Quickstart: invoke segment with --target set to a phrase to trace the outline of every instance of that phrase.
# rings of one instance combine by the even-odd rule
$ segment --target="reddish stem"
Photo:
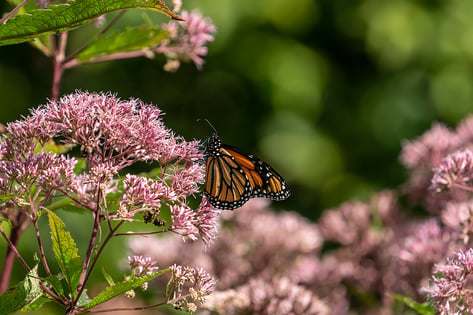
[[[62,79],[62,75],[64,71],[62,67],[59,63],[55,62],[54,66],[53,77],[52,89],[51,96],[51,101],[55,103],[58,99],[59,95],[60,83]]]
[[[60,86],[65,68],[64,66],[65,62],[65,54],[67,43],[68,34],[69,33],[65,32],[60,34],[57,46],[53,51],[53,78],[51,96],[51,101],[56,102],[59,97]]]
[[[29,0],[25,0],[21,3],[11,11],[4,16],[4,17],[0,19],[0,24],[1,24],[5,23],[8,19],[25,5],[28,1]]]
[[[90,60],[84,61],[80,61],[77,59],[72,59],[64,63],[64,68],[67,69],[75,67],[79,65],[98,63],[100,63],[115,60],[123,59],[127,59],[141,57],[145,56],[150,53],[149,51],[139,50],[140,51],[136,51],[122,52],[113,54],[101,57],[98,57]]]
[[[9,239],[11,246],[7,246],[6,251],[6,256],[4,265],[0,275],[0,294],[4,293],[9,288],[9,284],[14,264],[14,260],[16,255],[12,247],[16,247],[18,243],[20,236],[24,229],[23,220],[25,216],[20,213],[18,216],[18,220],[16,225],[12,227]]]
[[[92,261],[91,261],[90,265],[88,269],[88,273],[85,274],[85,277],[80,288],[78,292],[77,300],[81,295],[84,289],[95,266],[102,252],[108,243],[109,240],[114,236],[114,232],[121,226],[124,221],[122,221],[117,224],[113,230],[111,230],[101,245]]]

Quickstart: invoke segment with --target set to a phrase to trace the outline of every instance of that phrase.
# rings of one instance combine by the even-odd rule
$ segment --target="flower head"
[[[113,95],[105,94],[84,93],[80,92],[65,96],[57,102],[52,102],[33,111],[33,116],[42,115],[47,122],[55,131],[54,137],[61,137],[63,143],[79,146],[87,156],[87,161],[93,166],[98,163],[110,162],[119,170],[138,161],[157,161],[163,164],[176,160],[186,159],[199,153],[196,145],[193,152],[189,152],[190,147],[178,137],[165,127],[161,119],[162,111],[158,108],[134,99],[123,101]]]
[[[265,281],[261,279],[253,279],[247,284],[239,287],[235,290],[231,289],[213,294],[206,304],[206,308],[219,314],[237,315],[238,314],[292,314],[296,315],[311,314],[327,315],[332,313],[329,307],[310,291],[293,283],[287,277],[270,281]]]
[[[166,293],[168,300],[184,301],[186,305],[189,303],[189,299],[196,302],[204,303],[209,295],[214,291],[216,284],[216,280],[211,276],[202,268],[197,268],[185,267],[177,265],[170,266],[171,272],[171,278],[168,283]],[[191,309],[195,306],[191,305]]]
[[[411,141],[406,141],[403,145],[401,156],[401,160],[409,171],[410,175],[408,183],[404,186],[404,190],[413,202],[425,204],[427,210],[437,214],[449,200],[464,201],[467,199],[467,195],[463,191],[455,190],[446,191],[445,187],[447,178],[436,177],[436,184],[440,184],[434,189],[443,191],[443,193],[439,193],[431,189],[432,183],[433,170],[439,168],[446,156],[460,150],[472,148],[473,130],[470,125],[472,125],[472,117],[459,124],[457,130],[451,130],[442,124],[436,123],[418,139]]]
[[[320,220],[321,229],[326,239],[330,239],[335,240],[344,245],[361,242],[360,236],[363,236],[365,231],[370,227],[371,222],[369,205],[359,202],[355,202],[351,203],[345,203],[338,209],[326,211]]]
[[[57,102],[51,102],[31,111],[30,115],[21,120],[8,124],[7,128],[8,134],[0,144],[0,192],[23,197],[28,203],[18,200],[18,204],[40,207],[55,197],[68,197],[80,207],[93,211],[108,209],[108,217],[128,221],[133,220],[137,213],[147,211],[158,217],[161,206],[178,207],[183,211],[192,211],[187,205],[186,198],[200,191],[199,184],[203,182],[204,175],[201,163],[202,155],[197,141],[188,142],[177,136],[169,129],[165,127],[161,119],[162,113],[158,107],[135,99],[121,100],[112,94],[77,92],[63,97]],[[137,162],[146,162],[159,169],[159,176],[151,178],[126,173],[124,169]],[[113,192],[118,205],[117,209],[107,206],[107,196]],[[203,220],[198,214],[193,216],[194,223]],[[205,229],[196,228],[196,237]],[[123,180],[118,177],[119,172],[125,172]],[[205,232],[205,238],[209,239],[212,232]],[[72,150],[75,154],[66,154]],[[178,214],[174,220],[180,220]],[[31,190],[35,186],[39,190]],[[34,195],[27,196],[34,191]]]
[[[441,220],[444,225],[446,229],[452,233],[452,239],[459,239],[463,241],[463,244],[469,244],[473,233],[473,200],[465,202],[451,202],[447,204],[441,214]]]
[[[413,169],[420,166],[435,167],[440,163],[444,156],[459,145],[459,140],[458,136],[444,125],[439,123],[432,124],[432,128],[416,140],[404,142],[400,158],[404,165],[409,169]]]
[[[208,18],[203,18],[201,14],[195,11],[188,12],[182,11],[181,16],[186,21],[178,22],[173,20],[161,26],[163,29],[170,32],[169,38],[161,43],[154,51],[165,54],[168,60],[164,70],[171,71],[175,71],[179,68],[180,64],[179,60],[192,60],[199,70],[201,69],[204,62],[202,57],[208,54],[206,44],[214,40],[215,27]]]
[[[449,189],[457,185],[463,187],[468,186],[472,187],[473,175],[473,153],[467,149],[466,150],[457,152],[449,155],[444,159],[439,167],[435,169],[435,173],[432,179],[432,185],[431,187],[437,191],[441,191]]]
[[[134,257],[129,256],[128,259],[128,263],[132,269],[133,270],[133,274],[138,277],[146,275],[151,274],[157,271],[160,267],[156,266],[157,262],[152,260],[150,257],[143,258],[142,256],[132,256]]]
[[[432,301],[433,306],[442,314],[470,314],[473,310],[473,295],[470,289],[467,288],[467,283],[471,283],[471,275],[473,271],[473,248],[466,251],[459,251],[452,257],[448,259],[446,264],[439,264],[435,266],[431,283],[428,287],[424,287],[422,290],[426,295],[428,299]]]
[[[186,237],[192,240],[197,240],[199,235],[207,245],[211,243],[213,239],[217,236],[220,216],[221,211],[212,207],[204,200],[196,211],[184,206],[172,206],[171,209],[172,220],[170,230],[184,237]]]

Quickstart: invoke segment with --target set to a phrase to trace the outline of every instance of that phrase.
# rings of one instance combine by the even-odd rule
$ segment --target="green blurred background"
[[[406,176],[398,161],[401,142],[419,135],[436,119],[453,125],[473,109],[473,77],[471,60],[473,55],[473,2],[469,0],[447,1],[380,1],[376,0],[346,1],[284,0],[236,1],[188,0],[183,2],[187,9],[196,8],[213,20],[218,29],[215,42],[210,44],[203,71],[198,71],[193,64],[184,64],[176,74],[163,72],[164,57],[122,60],[80,67],[66,72],[61,93],[70,93],[77,89],[116,92],[122,98],[135,97],[156,104],[165,111],[165,123],[187,139],[206,139],[212,131],[196,118],[206,118],[211,121],[225,142],[256,154],[275,167],[290,183],[294,195],[288,200],[274,205],[278,208],[295,210],[314,220],[322,210],[351,198],[362,198],[377,190],[399,185]],[[0,48],[0,94],[3,99],[1,123],[16,120],[50,96],[52,63],[28,44]],[[79,46],[97,31],[92,25],[72,34],[73,46]],[[131,25],[142,19],[144,11],[133,10],[120,20],[121,26]]]
[[[314,221],[324,209],[353,198],[363,198],[380,189],[397,187],[407,177],[398,160],[402,140],[416,138],[436,120],[452,126],[473,110],[473,1],[369,0],[352,1],[280,0],[188,0],[183,2],[187,9],[198,8],[205,16],[209,16],[217,26],[216,41],[210,44],[203,71],[198,71],[193,64],[185,64],[175,73],[163,72],[164,57],[131,59],[84,66],[65,72],[61,95],[79,89],[93,91],[113,91],[123,98],[135,97],[158,105],[166,114],[164,118],[167,125],[187,139],[204,139],[211,134],[210,128],[195,119],[206,118],[212,122],[224,142],[254,153],[276,168],[290,182],[293,192],[291,199],[273,204],[275,208],[297,211]],[[29,108],[45,103],[50,94],[52,65],[51,61],[27,44],[0,47],[0,67],[1,123],[7,123],[27,114]],[[70,35],[77,47],[96,31],[92,25]],[[65,221],[73,235],[87,237],[89,233],[73,223],[82,214],[72,214]],[[126,14],[120,21],[121,25],[130,25],[141,19],[144,11],[135,10]],[[126,249],[118,245],[110,249],[108,258],[126,256]],[[2,13],[9,9],[1,2]],[[34,235],[24,235],[25,240]]]

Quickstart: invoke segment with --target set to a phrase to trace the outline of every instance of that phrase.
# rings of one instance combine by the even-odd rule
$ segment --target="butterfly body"
[[[218,135],[216,133],[209,139],[205,150],[206,164],[206,179],[204,193],[212,206],[219,209],[232,210],[241,207],[251,198],[263,197],[273,200],[283,200],[289,197],[291,193],[288,185],[282,177],[270,166],[260,159],[237,148],[222,143]]]

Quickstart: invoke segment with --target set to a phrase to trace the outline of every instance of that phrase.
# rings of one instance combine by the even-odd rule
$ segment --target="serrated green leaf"
[[[426,303],[419,303],[412,299],[412,298],[400,295],[394,295],[395,300],[399,301],[403,303],[418,313],[422,315],[432,315],[436,314],[436,311],[430,304]]]
[[[26,14],[19,14],[11,18],[0,26],[0,45],[16,44],[34,39],[41,36],[71,30],[83,25],[104,14],[120,10],[136,8],[157,11],[166,15],[174,19],[182,20],[180,17],[173,13],[169,9],[162,0],[70,0],[67,4],[51,5],[44,9],[31,11]]]
[[[100,293],[90,302],[86,304],[81,306],[86,310],[101,304],[117,296],[135,288],[140,287],[144,283],[149,281],[163,274],[169,270],[165,269],[154,273],[132,279],[119,282],[106,288]]]
[[[71,294],[75,299],[77,292],[76,290],[78,285],[80,277],[82,265],[82,260],[78,254],[78,249],[70,233],[65,230],[65,224],[54,212],[47,210],[49,219],[49,223],[51,231],[52,246],[55,257],[67,283]]]
[[[0,314],[9,314],[18,310],[19,310],[38,299],[43,293],[43,291],[39,283],[39,279],[37,271],[38,265],[36,265],[26,276],[24,280],[19,283],[13,288],[9,289],[6,293],[0,295]]]
[[[115,53],[133,51],[139,50],[155,46],[160,42],[169,36],[169,32],[156,27],[146,25],[139,27],[126,29],[124,32],[110,34],[110,35],[102,37],[97,37],[88,48],[81,52],[77,57],[80,61],[85,61],[99,57],[110,55]]]

